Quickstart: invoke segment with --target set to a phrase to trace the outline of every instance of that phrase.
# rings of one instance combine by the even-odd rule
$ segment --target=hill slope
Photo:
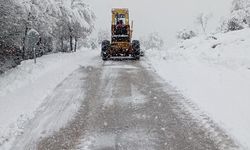
[[[149,50],[146,54],[150,63],[163,78],[174,86],[188,99],[195,103],[203,111],[204,111],[223,127],[243,145],[248,148],[250,148],[250,134],[250,116],[249,118],[250,111],[249,107],[250,103],[250,29],[245,29],[240,31],[231,32],[224,34],[217,34],[212,37],[198,37],[178,43],[179,45],[166,51]]]

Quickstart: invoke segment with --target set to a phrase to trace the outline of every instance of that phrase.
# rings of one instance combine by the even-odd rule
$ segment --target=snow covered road
[[[163,80],[147,65],[142,65],[143,62],[133,61],[128,60],[126,61],[109,61],[104,63],[81,68],[75,71],[60,84],[48,98],[39,110],[35,117],[31,120],[25,128],[23,134],[17,138],[13,145],[12,149],[35,149],[42,150],[46,149],[55,150],[68,149],[91,150],[116,150],[120,149],[139,150],[157,150],[170,149],[179,150],[210,149],[214,150],[219,149],[237,149],[236,143],[218,126],[208,117],[204,115],[202,120],[195,118],[189,110],[193,107],[173,88]],[[59,129],[55,130],[62,120],[72,117],[66,125]]]
[[[87,48],[80,48],[77,52],[73,53],[56,53],[44,56],[37,59],[37,64],[34,64],[33,60],[27,60],[22,62],[22,64],[10,70],[4,74],[0,76],[0,149],[2,150],[9,149],[15,137],[22,134],[25,126],[28,122],[31,119],[40,111],[45,108],[38,108],[42,106],[41,105],[45,106],[50,105],[54,106],[57,102],[51,100],[56,100],[53,96],[57,96],[53,89],[58,89],[58,86],[68,77],[73,79],[68,81],[67,86],[72,87],[74,84],[74,88],[70,89],[71,90],[67,96],[69,97],[72,92],[77,92],[77,84],[75,85],[75,80],[78,81],[77,76],[72,73],[80,67],[87,66],[91,64],[97,64],[102,62],[98,57],[99,51],[86,49]],[[66,102],[61,102],[65,99],[61,99],[60,103],[65,104],[69,103],[67,101],[73,101],[79,104],[78,99],[69,100],[71,99],[66,99]],[[59,123],[63,123],[59,125],[61,125],[67,122],[67,118],[66,117]],[[65,89],[66,94],[69,89]],[[76,106],[75,111],[79,110]],[[81,79],[83,76],[81,73]],[[76,112],[72,112],[73,114]]]

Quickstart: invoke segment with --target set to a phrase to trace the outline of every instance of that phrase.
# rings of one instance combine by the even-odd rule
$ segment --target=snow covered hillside
[[[250,147],[250,108],[249,110],[250,104],[250,29],[245,29],[239,31],[229,32],[225,34],[218,34],[208,37],[198,37],[178,43],[178,46],[164,51],[150,50],[146,52],[147,59],[161,76],[175,87],[188,99],[194,102],[203,112],[203,110],[225,129],[248,150]]]
[[[82,66],[88,66],[92,64],[94,59],[96,60],[95,64],[97,64],[99,59],[95,59],[94,57],[98,56],[98,51],[83,49],[73,53],[57,53],[44,56],[38,59],[36,64],[31,60],[23,61],[21,65],[11,70],[0,76],[0,143],[0,150],[2,145],[11,141],[13,137],[22,133],[23,127],[27,120],[31,119],[37,110],[38,107],[43,103],[45,98],[52,93],[56,86],[60,83],[76,69]]]

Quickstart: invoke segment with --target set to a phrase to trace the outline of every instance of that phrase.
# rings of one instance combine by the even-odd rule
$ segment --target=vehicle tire
[[[140,58],[140,42],[137,40],[133,40],[132,43],[133,54],[131,55],[137,60],[141,59]]]
[[[108,60],[109,54],[108,54],[110,47],[110,41],[106,40],[105,39],[102,43],[101,48],[101,54],[102,58],[104,61]]]

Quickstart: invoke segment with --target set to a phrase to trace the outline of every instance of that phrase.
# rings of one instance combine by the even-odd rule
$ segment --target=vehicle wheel
[[[140,58],[140,53],[141,55],[140,50],[140,42],[137,40],[133,40],[132,43],[133,54],[131,55],[137,60],[141,59]]]
[[[108,52],[110,48],[110,41],[106,40],[105,39],[102,43],[101,48],[101,54],[102,58],[104,61],[108,60],[109,55]]]

